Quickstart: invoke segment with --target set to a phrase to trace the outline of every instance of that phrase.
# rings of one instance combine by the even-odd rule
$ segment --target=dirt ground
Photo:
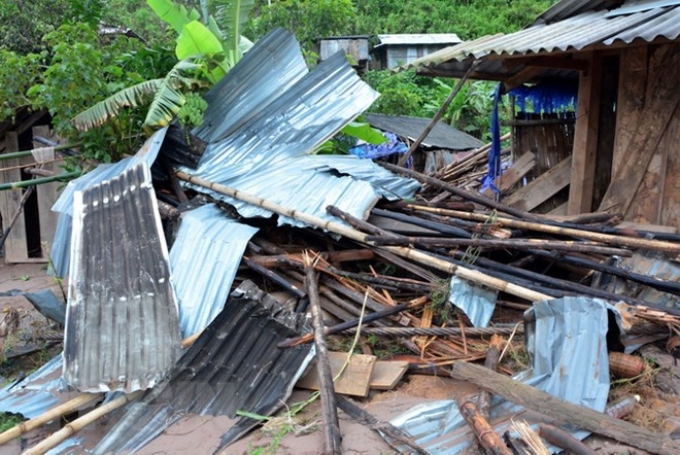
[[[318,399],[294,419],[278,418],[252,432],[226,449],[223,454],[265,455],[282,454],[316,454],[321,452],[323,445]],[[476,392],[472,385],[455,381],[450,378],[411,374],[406,376],[394,391],[372,391],[368,399],[356,400],[360,406],[380,419],[389,420],[418,404],[441,399],[456,399]],[[192,453],[196,455],[211,454],[218,445],[228,419],[224,417],[185,416],[138,453],[144,455],[181,454]],[[59,296],[62,292],[58,282],[46,274],[46,266],[42,264],[0,265],[0,293],[12,290],[35,291],[50,288]],[[343,451],[348,454],[388,454],[395,453],[376,432],[354,421],[340,411],[340,425],[343,436]],[[638,408],[639,419],[658,426],[655,430],[668,434],[680,428],[680,408],[676,398],[652,393],[645,398],[647,406]],[[23,296],[0,297],[0,318],[11,309],[18,311],[21,330],[34,333],[53,329],[53,324],[37,312]],[[2,384],[22,373],[28,374],[59,351],[57,345],[54,350],[30,355],[20,361],[4,362],[0,368]],[[62,453],[87,453],[115,423],[120,414],[114,414],[91,425],[77,434],[82,440],[79,448],[68,450]],[[46,437],[60,426],[57,421],[0,447],[0,455],[15,455]],[[644,452],[621,445],[613,441],[597,437],[589,437],[588,444],[600,454],[643,454]],[[303,401],[310,395],[308,391],[296,390],[286,406]]]

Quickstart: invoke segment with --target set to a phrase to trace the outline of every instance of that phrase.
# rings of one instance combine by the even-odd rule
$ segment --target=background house
[[[545,135],[538,152],[546,155],[560,145],[570,153],[558,163],[551,163],[551,170],[562,166],[544,182],[566,190],[566,202],[560,209],[563,213],[574,214],[606,209],[624,215],[624,219],[639,223],[673,226],[680,224],[680,19],[680,0],[563,0],[544,13],[531,25],[516,33],[487,36],[438,51],[411,63],[422,75],[462,77],[475,61],[479,61],[470,78],[502,81],[505,93],[526,84],[550,83],[554,88],[577,84],[574,119],[537,118],[523,122],[522,127],[544,128],[550,122],[573,122],[573,128],[558,128]],[[513,152],[517,155],[524,153],[529,146],[516,139]],[[548,194],[543,189],[538,196]]]
[[[391,34],[389,35],[377,35],[377,44],[374,46],[373,51],[375,58],[375,64],[374,69],[390,69],[413,62],[417,59],[442,49],[461,42],[460,38],[455,34]]]

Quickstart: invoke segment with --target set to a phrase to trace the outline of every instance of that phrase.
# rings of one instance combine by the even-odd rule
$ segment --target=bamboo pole
[[[448,237],[444,238],[436,237],[402,237],[390,238],[382,236],[370,236],[366,239],[378,246],[385,245],[399,245],[403,246],[417,244],[432,246],[445,247],[471,246],[498,249],[530,250],[535,249],[586,253],[608,255],[631,256],[632,252],[625,249],[601,246],[601,244],[594,242],[568,241],[555,241],[539,239],[471,239],[467,238],[461,239]]]
[[[0,155],[0,161],[16,158],[31,156],[36,149],[32,150],[27,150],[9,153]],[[54,151],[64,150],[82,145],[81,141],[72,144],[58,145],[52,147]]]
[[[118,397],[110,402],[95,409],[89,413],[71,422],[35,446],[24,451],[21,455],[41,455],[48,451],[67,439],[86,426],[92,423],[107,414],[138,398],[144,391],[136,391],[136,392]]]
[[[64,179],[69,179],[77,177],[81,175],[81,171],[76,171],[72,172],[64,173],[50,177],[37,178],[30,180],[6,183],[0,184],[0,191],[5,190],[10,190],[38,185],[51,182],[60,181]]]
[[[495,217],[494,222],[502,226],[578,238],[615,245],[633,248],[647,249],[675,254],[680,254],[680,244],[673,243],[662,241],[600,233],[571,228],[567,228],[536,222],[518,220],[502,217]],[[484,214],[474,213],[429,207],[412,204],[409,204],[407,208],[449,216],[454,216],[463,219],[484,222],[489,220],[489,216]]]
[[[466,81],[480,63],[480,60],[474,60],[463,76],[447,97],[427,126],[405,154],[399,159],[398,164],[399,166],[403,166],[439,121],[452,101],[460,91]]]
[[[368,244],[365,234],[336,222],[325,220],[316,216],[301,212],[235,189],[178,171],[177,174],[180,179],[210,189],[214,191],[285,216],[291,217],[308,224],[340,235],[358,242]],[[552,298],[547,295],[488,275],[484,273],[466,268],[432,256],[416,249],[405,247],[380,247],[387,251],[470,281],[476,282],[530,301],[538,301]]]
[[[321,403],[323,412],[324,424],[324,454],[341,454],[342,438],[340,432],[337,411],[337,406],[332,374],[325,337],[325,333],[318,288],[317,277],[311,257],[305,252],[304,259],[306,275],[306,286],[309,297],[313,324],[314,342],[317,354],[317,374],[319,379]]]
[[[4,444],[24,434],[64,415],[91,404],[102,398],[102,394],[82,394],[65,403],[58,406],[35,418],[22,422],[0,434],[0,445]]]

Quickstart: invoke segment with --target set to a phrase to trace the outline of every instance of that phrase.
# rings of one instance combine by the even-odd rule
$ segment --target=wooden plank
[[[634,133],[624,155],[624,160],[618,168],[600,206],[600,211],[609,210],[615,210],[626,215],[642,181],[651,161],[676,109],[680,104],[680,93],[678,78],[667,76],[673,74],[680,65],[680,45],[675,45],[672,50],[667,52],[659,69],[654,75],[650,75],[649,83],[652,84],[654,96],[647,102],[638,122]]]
[[[621,53],[619,81],[618,87],[619,91],[617,102],[616,132],[612,168],[612,176],[617,174],[619,163],[624,162],[624,154],[635,130],[635,126],[644,107],[648,70],[647,62],[648,58],[648,46],[638,46],[624,49]]]
[[[496,187],[497,187],[502,195],[510,189],[524,177],[529,172],[533,169],[536,163],[535,155],[530,152],[526,152],[513,163],[495,182]],[[483,193],[487,197],[493,198],[495,194],[491,188],[487,188]]]
[[[568,206],[568,202],[566,202],[548,212],[548,215],[561,216],[567,216]]]
[[[23,214],[17,220],[9,235],[7,240],[4,246],[5,250],[5,262],[10,263],[25,262],[28,256],[26,237],[26,226]],[[10,190],[0,191],[0,210],[2,214],[3,226],[3,232],[6,225],[17,210],[18,204],[23,194],[23,189]],[[16,132],[6,132],[6,153],[14,152],[19,150],[18,135]],[[2,171],[2,182],[7,183],[21,180],[21,172],[18,168]],[[2,167],[8,168],[18,166],[24,159],[13,159],[2,161]]]
[[[375,364],[377,359],[375,356],[359,354],[353,354],[349,364],[340,377],[334,382],[335,392],[347,395],[366,397],[370,389],[370,382]],[[305,374],[298,382],[296,386],[300,388],[315,390],[319,390],[319,383],[314,361]],[[336,378],[342,367],[346,363],[347,357],[347,353],[339,352],[328,352],[333,378]]]
[[[509,196],[503,202],[507,205],[525,211],[530,211],[544,202],[568,185],[569,185],[572,167],[571,162],[572,160],[570,156],[525,186],[519,189]]]
[[[601,56],[596,53],[590,53],[588,58],[590,69],[580,73],[578,95],[578,102],[575,127],[575,135],[572,156],[568,212],[569,216],[591,211],[594,180],[600,105],[598,94],[601,80]]]
[[[409,363],[405,361],[386,361],[380,360],[375,363],[372,375],[370,379],[370,388],[380,390],[391,390],[399,383],[408,369]]]
[[[505,92],[508,92],[533,79],[537,76],[540,75],[546,71],[546,68],[538,67],[527,67],[520,71],[516,74],[510,77],[503,82]]]
[[[37,186],[37,191],[38,211],[40,227],[40,239],[43,252],[43,256],[50,250],[53,240],[58,218],[58,214],[50,209],[59,197],[59,188],[64,184],[57,182],[53,182]],[[39,126],[33,128],[33,136],[40,136],[46,138],[51,138],[49,126]],[[43,169],[56,173],[60,172],[59,163],[49,163],[43,165]],[[47,160],[54,160],[56,153],[52,150],[45,158]],[[43,147],[43,145],[34,141],[33,147]]]
[[[677,153],[678,147],[680,143],[680,109],[676,109],[675,113],[667,130],[665,138],[662,142],[669,152],[668,161],[668,165],[666,171],[666,181],[663,190],[659,224],[670,226],[680,226],[680,153]]]

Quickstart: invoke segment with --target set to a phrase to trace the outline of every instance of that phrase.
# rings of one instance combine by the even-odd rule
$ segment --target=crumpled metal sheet
[[[148,167],[141,163],[116,177],[74,194],[71,261],[64,345],[64,379],[69,386],[83,392],[124,390],[128,392],[152,387],[165,376],[180,355],[181,345],[176,301],[171,283],[168,254]]]
[[[11,383],[0,390],[0,412],[8,412],[20,414],[26,418],[31,419],[43,414],[48,410],[62,402],[58,393],[63,383],[61,379],[62,355],[59,354],[41,367],[18,383]]]
[[[302,315],[285,312],[277,301],[257,288],[252,282],[244,282],[232,295],[223,310],[177,363],[166,380],[144,394],[141,400],[128,407],[124,416],[93,450],[94,454],[117,453],[125,451],[136,452],[180,418],[185,413],[205,415],[226,415],[233,420],[233,426],[226,428],[219,451],[259,423],[255,420],[235,415],[240,410],[267,416],[272,414],[281,407],[313,357],[314,352],[310,344],[280,351],[276,346],[282,340],[308,330],[308,318]]]
[[[52,266],[51,272],[62,279],[68,275],[70,260],[70,248],[73,208],[73,196],[76,191],[81,191],[119,176],[124,172],[142,163],[150,168],[157,157],[167,131],[167,127],[157,131],[151,136],[134,156],[125,158],[114,164],[102,164],[93,170],[68,183],[53,206],[52,211],[60,213],[50,251]]]
[[[244,59],[221,82],[225,87],[243,83],[242,74],[248,72],[240,67],[247,65],[257,69],[257,79],[239,101],[244,108],[237,114],[249,121],[227,126],[230,133],[222,139],[207,146],[197,169],[181,169],[189,174],[273,201],[295,210],[335,221],[326,211],[327,205],[335,205],[355,216],[364,218],[381,194],[410,198],[418,185],[409,179],[389,174],[373,163],[352,157],[342,160],[333,157],[308,155],[370,106],[379,95],[359,78],[342,53],[336,54],[304,75],[298,64],[292,65],[283,78],[277,72],[282,68],[277,64],[269,69],[270,52],[261,50],[259,41]],[[210,128],[219,128],[227,114],[223,111],[232,107],[223,101],[217,92],[209,97],[210,103],[223,109],[210,107],[203,127],[198,131],[203,138],[211,139]],[[233,205],[243,217],[271,217],[272,213],[195,185],[187,184],[191,188]],[[303,60],[295,39],[282,32],[278,37],[273,35],[268,45],[275,45],[276,39],[282,40],[278,45],[285,47],[287,52],[298,55],[294,60]],[[264,99],[259,92],[261,87],[270,91],[269,84],[278,87],[276,96]],[[279,216],[279,224],[305,226],[302,222]],[[231,94],[220,89],[221,94],[230,100]],[[268,68],[269,73],[263,73],[263,68]]]
[[[662,254],[634,252],[631,257],[623,258],[619,264],[619,267],[638,274],[645,275],[669,282],[680,282],[680,264],[669,260]],[[637,298],[655,304],[669,307],[680,308],[680,297],[671,293],[663,292],[648,286],[619,278],[614,276],[607,290],[612,292]]]
[[[460,309],[468,316],[474,327],[480,327],[484,328],[488,326],[495,308],[498,291],[469,281],[453,275],[450,281],[449,292],[449,302],[454,306]]]
[[[170,252],[170,262],[179,308],[179,319],[183,339],[202,331],[221,311],[227,300],[231,286],[247,244],[258,229],[238,222],[230,218],[212,203],[183,214],[179,230]]]
[[[282,95],[294,84],[309,72],[299,45],[293,34],[285,30],[277,28],[258,41],[228,74],[204,96],[209,105],[204,114],[205,122],[192,132],[206,142],[215,142],[228,136],[251,121],[254,116],[270,105],[272,101]]]
[[[567,297],[534,303],[535,322],[527,326],[527,346],[532,358],[532,369],[517,375],[515,379],[544,391],[559,398],[602,412],[605,408],[609,390],[609,367],[606,338],[609,318],[608,311],[613,309],[603,300],[580,297]],[[411,434],[419,445],[432,454],[443,454],[460,453],[476,441],[459,411],[455,401],[443,400],[417,406],[390,422]],[[492,400],[489,422],[500,435],[508,430],[512,418],[535,422],[539,415],[495,396]],[[588,432],[580,431],[572,434],[581,439],[587,436]]]

